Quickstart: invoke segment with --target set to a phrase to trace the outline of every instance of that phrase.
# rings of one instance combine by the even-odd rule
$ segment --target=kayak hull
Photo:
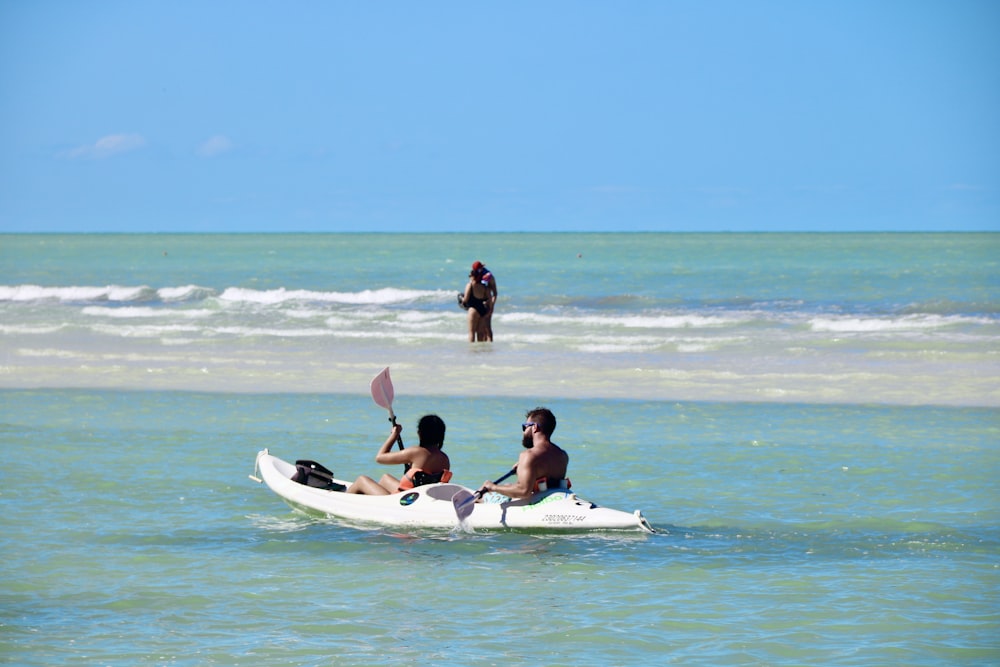
[[[476,503],[469,512],[467,506],[461,522],[452,499],[458,494],[467,498],[472,490],[458,484],[440,483],[421,486],[411,490],[383,496],[353,494],[309,486],[293,481],[297,466],[272,455],[265,448],[256,455],[256,470],[260,475],[250,477],[263,483],[293,508],[353,523],[400,527],[453,529],[459,527],[481,530],[517,530],[562,532],[623,531],[654,532],[639,510],[630,513],[603,507],[582,499],[568,489],[554,489],[536,494],[529,499]],[[337,483],[349,487],[350,481],[335,479]]]

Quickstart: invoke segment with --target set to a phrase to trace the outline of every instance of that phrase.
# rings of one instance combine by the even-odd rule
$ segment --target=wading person
[[[495,276],[478,260],[472,264],[472,270],[477,276],[481,283],[486,286],[489,293],[488,302],[489,307],[487,313],[483,318],[483,327],[487,341],[493,341],[492,318],[494,312],[498,294],[497,286]]]
[[[483,282],[481,274],[474,270],[469,273],[469,281],[466,286],[464,293],[459,295],[459,305],[467,310],[468,314],[469,334],[469,342],[484,342],[493,340],[488,328],[489,318],[492,313],[493,300],[487,284]]]

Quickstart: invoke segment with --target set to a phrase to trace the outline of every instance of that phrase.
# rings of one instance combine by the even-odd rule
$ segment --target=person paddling
[[[527,498],[540,491],[550,488],[568,488],[570,484],[566,477],[569,460],[568,454],[550,440],[556,426],[556,418],[551,411],[543,407],[539,407],[527,412],[526,421],[522,425],[522,445],[525,450],[519,456],[516,467],[517,481],[511,484],[500,485],[488,480],[482,486],[485,491],[500,494],[514,499]]]
[[[347,489],[347,493],[374,495],[386,495],[403,491],[427,484],[449,481],[452,475],[450,468],[450,458],[442,451],[445,436],[446,426],[442,419],[436,415],[430,414],[419,419],[417,430],[419,446],[406,448],[400,451],[391,451],[400,436],[403,426],[394,423],[390,435],[380,448],[375,457],[376,462],[383,465],[406,465],[406,471],[401,480],[389,474],[384,474],[378,483],[370,477],[362,475]]]

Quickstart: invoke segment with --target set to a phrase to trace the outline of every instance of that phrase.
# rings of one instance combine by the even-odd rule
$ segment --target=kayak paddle
[[[452,501],[455,511],[460,523],[464,523],[467,518],[471,515],[474,509],[475,501],[483,496],[486,492],[485,485],[474,493],[470,493],[464,489],[459,491],[452,497]],[[515,474],[517,469],[516,466],[492,483],[498,484]]]
[[[372,380],[370,386],[372,398],[376,404],[388,410],[389,416],[389,421],[396,426],[396,417],[392,408],[392,402],[394,398],[394,389],[390,376],[388,366]],[[401,451],[404,447],[401,436],[396,439]]]

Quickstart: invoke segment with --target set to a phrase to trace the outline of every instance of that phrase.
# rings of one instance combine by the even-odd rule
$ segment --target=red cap
[[[482,270],[483,266],[482,262],[477,260],[472,265],[472,270],[475,271]]]

